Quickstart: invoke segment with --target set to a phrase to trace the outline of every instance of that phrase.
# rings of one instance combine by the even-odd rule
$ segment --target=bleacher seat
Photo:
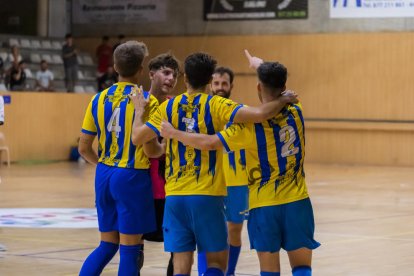
[[[53,41],[52,44],[53,49],[60,50],[62,49],[62,44],[58,41]]]
[[[80,57],[78,54],[77,59],[79,65],[83,65],[84,63],[84,62],[81,56]]]
[[[0,52],[0,56],[4,63],[6,61],[8,57],[8,53],[6,52]]]
[[[81,80],[85,79],[83,74],[82,71],[78,71],[78,79]]]
[[[84,56],[83,59],[84,64],[87,65],[94,65],[92,58],[89,56]]]
[[[30,55],[30,60],[32,63],[36,63],[37,64],[41,62],[41,58],[39,54],[33,53]]]
[[[63,61],[60,55],[55,54],[55,55],[52,56],[53,62],[53,63],[58,64],[63,64]]]
[[[74,88],[74,92],[77,93],[85,93],[85,91],[83,87],[84,86],[78,85],[77,84]]]
[[[15,45],[17,46],[21,46],[20,45],[17,39],[13,38],[10,38],[9,41],[9,46],[11,47]]]
[[[21,47],[24,48],[31,48],[32,46],[30,42],[30,40],[26,39],[21,39],[20,42]]]
[[[26,73],[26,78],[32,79],[33,77],[34,79],[34,76],[31,70],[29,69],[31,68],[26,68],[25,70],[24,68],[25,75]]]
[[[95,80],[96,78],[97,77],[88,70],[86,70],[85,72],[84,70],[84,75],[85,79],[91,80]]]
[[[48,40],[43,40],[41,44],[42,44],[42,48],[47,50],[52,49],[52,45],[50,41]]]
[[[53,70],[53,72],[55,79],[64,79],[65,75],[64,77],[64,72],[61,70]]]
[[[54,63],[50,55],[48,54],[42,54],[42,59],[46,61],[48,63],[52,64]]]
[[[90,85],[88,85],[84,87],[85,92],[90,93],[96,93],[96,89],[92,86]]]
[[[40,49],[41,47],[40,41],[36,40],[32,40],[31,43],[32,47],[36,49]]]

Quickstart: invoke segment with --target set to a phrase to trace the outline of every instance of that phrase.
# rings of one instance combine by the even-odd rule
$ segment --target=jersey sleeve
[[[235,116],[237,112],[243,105],[237,103],[229,99],[224,98],[219,96],[214,96],[211,100],[211,105],[212,113],[215,114],[220,114],[220,117],[224,120],[223,123],[225,124],[228,122],[232,123]]]
[[[162,119],[166,117],[166,103],[169,101],[166,101],[160,105],[157,103],[156,107],[151,108],[151,104],[150,106],[149,117],[146,123],[144,124],[146,125],[151,129],[159,136],[160,136],[160,131]]]
[[[84,118],[81,131],[86,134],[92,135],[96,135],[97,133],[97,129],[93,115],[92,110],[92,106],[93,100],[98,94],[90,101],[90,102],[87,108]]]
[[[253,143],[253,134],[252,125],[246,124],[233,124],[227,128],[216,134],[219,138],[223,145],[226,151],[229,152],[243,149],[247,149],[251,147]]]

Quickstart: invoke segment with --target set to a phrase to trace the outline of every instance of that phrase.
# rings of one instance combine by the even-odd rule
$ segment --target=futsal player
[[[176,85],[179,72],[179,62],[174,56],[168,53],[164,53],[157,56],[150,60],[148,65],[149,73],[149,77],[151,81],[151,86],[149,92],[156,97],[159,103],[162,103],[167,100],[171,96]],[[165,154],[158,158],[150,158],[150,174],[153,191],[155,209],[156,213],[157,230],[150,233],[144,234],[143,239],[148,241],[163,242],[164,240],[162,226],[164,214],[165,198]],[[173,276],[173,254],[171,253],[167,271],[167,276]]]
[[[100,245],[86,258],[79,275],[100,275],[103,269],[120,248],[120,259],[118,275],[138,275],[139,269],[137,265],[140,255],[140,242],[143,234],[156,230],[154,206],[149,171],[150,163],[143,150],[154,151],[153,147],[158,147],[159,143],[154,139],[143,146],[134,146],[131,141],[131,136],[134,113],[134,107],[128,96],[134,89],[139,82],[142,71],[142,64],[144,59],[148,54],[146,45],[140,42],[129,41],[118,46],[114,53],[114,67],[119,75],[119,81],[107,89],[95,95],[89,104],[83,122],[79,145],[79,152],[90,163],[97,164],[95,182],[95,202],[97,210],[99,228],[101,239]],[[158,103],[155,97],[148,95],[149,106],[145,115],[147,117],[157,109]],[[98,136],[98,154],[91,148],[96,135]]]
[[[242,243],[241,236],[243,225],[248,208],[248,183],[246,171],[246,164],[245,149],[241,150],[225,153],[223,157],[223,169],[225,181],[227,188],[227,195],[224,199],[229,239],[229,255],[226,275],[234,275],[239,257]],[[212,95],[216,95],[225,98],[229,98],[233,88],[234,73],[230,68],[224,67],[217,67],[214,72],[210,88]],[[203,252],[199,252],[198,257],[198,272],[200,276],[204,274],[207,266],[206,261],[206,257]]]

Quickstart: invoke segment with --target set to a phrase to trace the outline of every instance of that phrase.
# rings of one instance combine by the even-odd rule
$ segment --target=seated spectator
[[[53,84],[54,76],[52,72],[48,69],[48,65],[46,61],[42,60],[40,64],[40,69],[36,74],[36,90],[39,91],[54,91]]]
[[[114,69],[112,65],[108,65],[107,68],[106,72],[100,77],[98,79],[98,91],[101,91],[111,86],[115,83],[118,82],[118,76]]]
[[[109,38],[108,36],[104,36],[103,35],[101,44],[96,48],[96,56],[98,63],[98,76],[99,76],[103,75],[106,71],[107,67],[112,63],[112,48],[110,44],[109,43]]]
[[[18,63],[14,63],[10,71],[10,90],[15,91],[24,91],[26,88],[26,75],[25,70],[26,68],[26,64],[24,60],[23,60]]]

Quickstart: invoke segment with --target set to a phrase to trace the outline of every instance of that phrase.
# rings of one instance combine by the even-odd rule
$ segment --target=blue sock
[[[198,252],[198,275],[201,276],[206,272],[207,268],[207,260],[206,253],[204,252]]]
[[[311,276],[312,274],[312,270],[310,266],[298,266],[292,269],[292,275],[295,276]]]
[[[271,272],[261,271],[260,274],[260,276],[280,276],[280,272]]]
[[[142,269],[144,262],[144,244],[139,244],[137,245],[139,249],[139,254],[137,263],[138,267],[138,276],[140,276],[140,270]]]
[[[241,246],[234,246],[230,245],[229,252],[228,269],[226,275],[234,275],[236,267],[240,253],[241,249]]]
[[[138,266],[140,254],[142,252],[140,245],[122,245],[121,243],[120,248],[120,260],[119,267],[118,276],[138,275],[139,271],[139,266]]]
[[[116,253],[118,251],[119,245],[117,244],[101,241],[99,246],[89,255],[83,264],[79,274],[81,276],[100,275],[105,266],[107,265]]]
[[[208,268],[207,267],[206,273],[205,271],[204,276],[224,276],[224,274],[222,270],[218,268],[212,267]]]

